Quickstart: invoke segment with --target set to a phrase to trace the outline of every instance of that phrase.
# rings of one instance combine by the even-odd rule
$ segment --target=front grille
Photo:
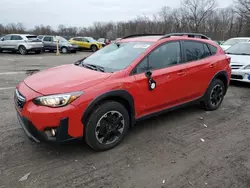
[[[19,110],[22,110],[25,104],[26,100],[26,98],[16,89],[14,97],[15,103]]]
[[[231,75],[231,78],[234,79],[238,79],[242,80],[243,78],[243,76],[239,75]]]
[[[233,70],[237,69],[241,69],[239,68],[243,67],[243,65],[237,64],[233,65],[231,65],[231,69],[235,69]]]

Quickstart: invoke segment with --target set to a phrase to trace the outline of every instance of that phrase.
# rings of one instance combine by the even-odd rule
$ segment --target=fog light
[[[45,130],[45,134],[49,137],[55,137],[56,135],[57,130],[53,128],[49,128]]]
[[[56,130],[55,129],[51,129],[51,133],[53,137],[56,136]]]

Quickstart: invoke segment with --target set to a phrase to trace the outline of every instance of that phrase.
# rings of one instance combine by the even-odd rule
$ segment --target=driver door
[[[141,110],[139,116],[143,116],[175,106],[185,101],[186,91],[187,87],[189,87],[185,84],[186,72],[186,64],[181,64],[182,60],[182,55],[179,41],[174,41],[172,42],[168,42],[158,47],[154,50],[136,67],[134,75],[135,82],[140,90],[140,95],[136,96],[135,100],[140,107]],[[149,71],[153,74],[151,77],[156,84],[156,87],[152,90],[150,90],[149,79],[144,74]]]
[[[82,44],[84,48],[90,49],[91,45],[87,39],[83,38],[82,39]]]
[[[11,35],[6,35],[8,36],[3,37],[0,42],[0,48],[3,49],[11,49]]]

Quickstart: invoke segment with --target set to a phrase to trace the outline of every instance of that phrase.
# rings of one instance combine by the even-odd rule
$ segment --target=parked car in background
[[[31,51],[36,53],[37,54],[41,53],[43,50],[43,43],[38,39],[36,35],[24,34],[10,34],[1,38],[0,43],[0,52],[6,50],[4,51],[9,51],[18,52],[23,55],[24,55]]]
[[[43,35],[39,35],[38,38],[43,42],[44,46],[44,50],[48,50],[52,52],[55,52],[53,51],[57,50],[57,40],[58,42],[58,46],[60,51],[65,54],[66,53],[74,53],[78,50],[78,46],[73,44],[72,44],[64,38],[59,36]]]
[[[97,41],[106,45],[109,45],[111,42],[109,39],[103,38],[99,38]]]
[[[100,49],[106,45],[97,41],[91,37],[75,37],[73,38],[72,38],[68,41],[72,44],[74,44],[78,45],[80,50],[92,50],[90,51],[94,52]]]
[[[242,43],[238,43],[226,50],[226,53],[231,57],[231,61],[230,65],[232,70],[231,80],[235,80],[243,82],[247,82],[250,83],[250,42],[246,42]]]
[[[200,102],[206,110],[211,111],[219,108],[227,91],[231,76],[230,59],[219,46],[212,41],[185,36],[170,34],[162,36],[145,35],[127,36],[118,43],[111,44],[87,57],[81,59],[73,64],[64,65],[37,73],[27,78],[17,86],[14,99],[18,118],[22,127],[30,139],[37,142],[44,141],[64,142],[69,140],[83,138],[90,147],[98,151],[111,149],[120,143],[130,128],[134,126],[135,122],[161,113],[181,107],[196,101]]]
[[[236,38],[232,38],[226,41],[221,45],[220,45],[223,50],[226,50],[232,46],[238,43],[243,42],[248,42],[250,41],[250,37],[238,37]]]

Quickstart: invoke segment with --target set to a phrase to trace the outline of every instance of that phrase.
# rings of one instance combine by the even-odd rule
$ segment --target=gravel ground
[[[244,84],[232,83],[221,107],[215,112],[205,112],[197,106],[192,106],[169,113],[138,123],[129,133],[119,146],[109,151],[96,153],[80,141],[59,146],[33,143],[27,138],[17,121],[13,100],[13,94],[15,85],[27,76],[27,70],[40,70],[59,65],[73,62],[90,53],[80,52],[73,55],[63,55],[57,56],[51,53],[39,55],[30,55],[24,56],[12,54],[0,54],[0,116],[1,120],[0,125],[0,188],[14,188],[23,187],[36,188],[51,187],[102,188],[185,188],[189,187],[202,188],[250,188],[250,182],[250,101],[250,85]],[[19,181],[22,177],[30,173],[27,179],[23,181]]]

